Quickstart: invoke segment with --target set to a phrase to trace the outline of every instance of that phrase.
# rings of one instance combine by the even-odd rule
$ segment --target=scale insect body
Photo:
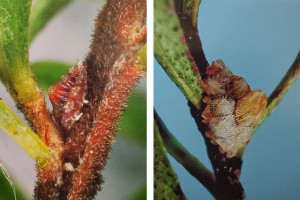
[[[235,76],[224,64],[221,60],[214,61],[211,66],[207,68],[207,77],[204,81],[204,88],[207,95],[203,100],[206,105],[202,115],[203,117],[203,123],[208,124],[208,129],[205,135],[210,138],[212,143],[219,145],[220,151],[227,154],[228,157],[236,156],[241,149],[247,145],[251,137],[252,130],[264,113],[266,108],[267,98],[264,92],[260,90],[254,90],[252,91],[246,81],[241,77]]]
[[[63,76],[61,81],[55,84],[49,88],[49,98],[53,106],[53,115],[55,120],[59,125],[62,128],[67,130],[71,128],[75,121],[79,120],[82,115],[81,110],[86,101],[85,99],[87,88],[87,75],[86,68],[84,64],[80,62],[76,65],[70,69],[69,73]]]

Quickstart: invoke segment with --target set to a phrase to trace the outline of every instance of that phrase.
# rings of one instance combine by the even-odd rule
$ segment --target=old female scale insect
[[[241,77],[235,76],[224,64],[222,60],[217,60],[206,70],[207,77],[204,81],[204,86],[207,96],[205,96],[203,100],[207,105],[203,113],[204,123],[208,125],[208,129],[206,132],[206,136],[210,138],[213,144],[219,145],[219,149],[222,153],[226,153],[228,157],[236,156],[241,149],[249,142],[253,128],[258,122],[265,112],[267,103],[267,98],[264,92],[260,90],[251,90],[246,81]]]

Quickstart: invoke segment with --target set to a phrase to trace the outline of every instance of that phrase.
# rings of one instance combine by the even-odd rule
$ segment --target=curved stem
[[[276,87],[268,98],[268,102],[266,112],[257,126],[253,129],[253,134],[257,128],[265,121],[276,108],[281,101],[287,93],[298,77],[300,73],[300,51],[299,51],[294,61],[280,82]]]
[[[206,168],[204,164],[202,163],[185,148],[172,134],[167,128],[155,110],[154,112],[154,117],[159,130],[161,136],[164,142],[166,148],[168,152],[173,157],[193,176],[206,187],[211,194],[216,197],[217,191],[216,185],[215,178],[213,174],[210,170]]]

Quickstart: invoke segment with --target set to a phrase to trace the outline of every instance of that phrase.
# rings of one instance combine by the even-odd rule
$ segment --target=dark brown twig
[[[186,41],[190,52],[196,64],[201,75],[204,75],[206,71],[207,66],[209,65],[207,61],[202,47],[202,43],[200,39],[197,24],[192,22],[196,20],[192,18],[196,16],[191,16],[190,13],[186,13],[184,8],[185,4],[184,0],[174,0],[174,1],[176,12],[179,18],[181,26],[184,32],[185,41]]]
[[[211,143],[210,139],[205,135],[208,126],[201,121],[203,120],[202,116],[205,106],[202,101],[200,102],[201,106],[198,110],[194,105],[189,102],[189,106],[191,110],[191,113],[197,125],[199,130],[202,134],[205,140],[209,157],[213,166],[216,178],[217,186],[218,190],[217,199],[244,199],[244,190],[240,182],[239,183],[239,178],[241,171],[242,160],[239,157],[227,158],[225,154],[221,153],[218,146]],[[182,0],[178,1],[174,1],[176,11],[178,16],[180,20],[181,26],[184,32],[185,39],[188,45],[189,50],[192,56],[195,61],[201,76],[202,80],[206,78],[206,70],[209,65],[204,53],[200,37],[199,38],[198,28],[195,22],[195,17],[186,12],[185,11],[186,2]],[[201,95],[206,96],[205,92]]]
[[[202,134],[206,144],[208,155],[213,166],[216,178],[217,190],[217,199],[224,199],[233,200],[244,199],[244,190],[239,180],[241,172],[242,160],[240,157],[227,158],[225,154],[222,154],[219,150],[219,146],[212,144],[210,139],[205,135],[207,129],[207,125],[203,123],[203,119],[202,115],[203,111],[202,109],[199,110],[194,106],[190,103],[188,103],[191,111],[191,114],[195,121],[197,125],[198,129]],[[203,104],[201,107],[202,108],[206,107]]]

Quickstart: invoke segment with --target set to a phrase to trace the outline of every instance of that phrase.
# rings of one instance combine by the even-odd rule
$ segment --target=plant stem
[[[206,58],[202,47],[202,43],[200,39],[198,31],[197,22],[198,12],[201,1],[197,0],[174,0],[175,8],[176,8],[176,12],[180,21],[181,26],[184,33],[185,40],[188,46],[190,54],[191,54],[197,66],[199,71],[202,76],[205,75],[206,69],[209,64]]]
[[[5,85],[20,109],[24,114],[26,118],[32,126],[34,130],[43,141],[50,149],[52,154],[46,165],[37,165],[38,181],[46,193],[48,198],[53,199],[57,193],[56,186],[61,174],[59,170],[61,163],[59,159],[62,148],[63,142],[59,132],[54,122],[50,113],[47,109],[44,97],[35,80],[30,68],[28,51],[29,31],[29,17],[31,4],[31,0],[2,0],[0,6],[0,56],[1,80],[5,80]],[[48,186],[52,184],[53,187]]]
[[[276,108],[287,93],[298,77],[300,73],[300,51],[299,51],[294,61],[282,79],[276,87],[268,98],[268,102],[266,111],[264,115],[260,121],[255,127],[253,130],[253,134],[257,128],[265,121]]]
[[[0,5],[0,58],[3,59],[0,64],[1,72],[0,76],[5,80],[5,84],[10,92],[30,123],[32,124],[35,131],[40,137],[50,148],[57,149],[59,154],[62,144],[62,140],[49,112],[46,108],[46,104],[44,97],[35,80],[29,65],[28,46],[28,24],[31,2],[28,0],[11,0],[13,1],[4,0]]]
[[[40,165],[44,165],[50,157],[50,151],[43,141],[41,141],[39,137],[26,125],[22,122],[22,121],[9,107],[1,98],[0,100],[0,128],[1,128],[16,142],[22,147],[24,151]]]
[[[101,173],[106,163],[117,129],[119,120],[130,92],[141,76],[145,75],[146,65],[144,57],[146,50],[145,46],[146,40],[146,0],[109,0],[103,7],[96,20],[95,30],[89,52],[84,61],[79,63],[70,70],[59,83],[55,84],[50,91],[50,99],[53,105],[53,116],[60,128],[63,130],[65,142],[64,149],[62,153],[63,171],[63,181],[59,193],[59,199],[93,199],[103,182]],[[76,84],[70,88],[68,96],[64,99],[59,95],[61,85],[69,84],[69,80]],[[64,103],[72,105],[67,109],[77,113],[68,112],[64,110]],[[74,119],[71,124],[66,124],[69,119]],[[37,191],[43,186],[37,185]],[[67,83],[63,82],[68,79]],[[47,195],[46,192],[42,195]]]
[[[210,139],[206,136],[206,132],[208,127],[207,125],[203,123],[203,119],[202,114],[205,107],[204,102],[202,102],[201,108],[197,109],[191,102],[187,102],[190,108],[191,114],[194,119],[197,126],[205,141],[209,158],[213,166],[216,179],[216,187],[217,189],[215,195],[216,199],[222,200],[223,199],[232,199],[236,200],[240,199],[244,199],[245,196],[243,187],[239,180],[241,172],[242,161],[241,157],[226,158],[226,154],[219,152],[219,146],[212,143]]]
[[[216,197],[217,191],[215,178],[213,174],[210,170],[206,168],[204,164],[202,163],[185,148],[172,134],[167,128],[155,110],[154,112],[154,117],[160,133],[163,140],[166,148],[168,152],[173,157],[193,176],[206,187],[211,194]]]

